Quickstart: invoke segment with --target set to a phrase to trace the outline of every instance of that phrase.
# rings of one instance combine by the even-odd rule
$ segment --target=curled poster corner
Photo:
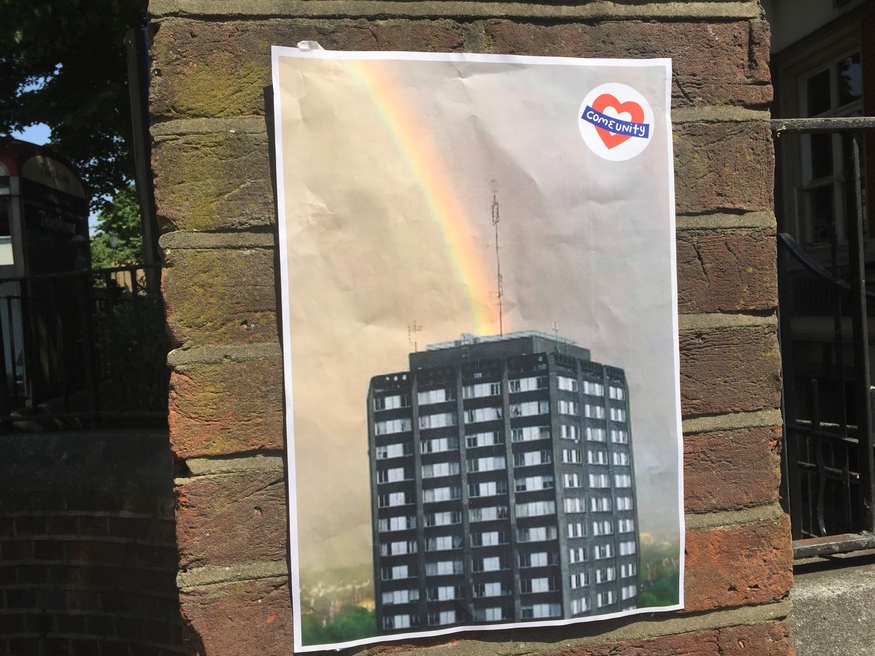
[[[297,43],[297,48],[302,51],[323,50],[322,46],[316,41],[308,40],[304,40]]]

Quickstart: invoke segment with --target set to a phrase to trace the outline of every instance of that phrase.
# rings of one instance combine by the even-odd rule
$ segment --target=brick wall
[[[6,436],[0,440],[0,654],[12,656],[116,656],[166,656],[183,653],[178,594],[175,583],[177,560],[173,516],[172,466],[165,433],[86,433]]]
[[[154,174],[167,266],[163,288],[177,347],[172,353],[171,440],[176,457],[185,462],[185,475],[177,480],[181,605],[193,654],[289,653],[292,642],[283,457],[281,352],[276,323],[274,258],[275,220],[265,89],[270,83],[269,47],[316,39],[325,49],[461,51],[593,57],[671,57],[674,61],[673,114],[675,133],[682,400],[684,417],[687,532],[686,610],[669,617],[608,621],[548,630],[522,630],[477,642],[477,635],[430,641],[429,653],[454,654],[508,652],[598,654],[611,645],[613,654],[790,654],[786,595],[792,579],[788,521],[777,502],[780,427],[771,133],[768,124],[771,89],[768,65],[769,30],[757,2],[641,2],[556,3],[315,1],[242,3],[229,0],[151,0],[154,30],[151,100]]]

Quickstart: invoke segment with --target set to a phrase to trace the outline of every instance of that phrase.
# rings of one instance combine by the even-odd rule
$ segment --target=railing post
[[[858,447],[860,486],[860,516],[863,529],[871,531],[875,528],[875,457],[872,438],[873,420],[869,354],[868,329],[863,231],[862,184],[861,178],[859,136],[855,133],[852,139],[852,150],[856,204],[856,211],[851,219],[853,224],[848,231],[849,241],[851,300],[854,352],[855,392],[859,436]]]
[[[0,435],[9,432],[11,425],[11,402],[9,388],[9,381],[10,375],[8,371],[6,354],[8,341],[12,355],[11,372],[12,385],[14,389],[16,369],[14,360],[13,320],[11,312],[6,313],[6,322],[0,321]],[[7,341],[7,331],[10,337]]]
[[[96,333],[94,329],[92,292],[90,271],[85,270],[80,272],[73,278],[77,295],[80,327],[85,366],[84,373],[88,414],[87,420],[90,428],[96,428],[99,404],[99,379],[96,373]]]
[[[791,327],[792,309],[792,299],[789,276],[789,255],[783,240],[783,235],[778,235],[777,244],[778,265],[779,321],[779,338],[782,352],[783,384],[782,407],[784,418],[783,455],[781,459],[782,477],[784,484],[783,496],[784,506],[791,518],[792,538],[797,539],[802,538],[802,529],[801,480],[798,466],[799,458],[799,433],[794,429],[797,416],[792,349],[792,332]]]

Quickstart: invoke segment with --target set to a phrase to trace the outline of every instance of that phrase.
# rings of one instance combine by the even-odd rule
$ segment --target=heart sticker
[[[609,109],[614,109],[614,117],[623,119],[623,114],[630,115],[628,121],[639,124],[644,123],[644,111],[640,104],[633,101],[621,102],[613,95],[606,93],[596,98],[592,104],[593,109],[603,114]],[[630,139],[631,135],[613,133],[602,127],[596,126],[596,131],[602,141],[608,149],[612,149]]]
[[[598,85],[589,91],[580,106],[578,113],[578,125],[580,133],[587,147],[600,158],[610,161],[619,162],[634,158],[645,150],[652,139],[658,126],[654,121],[653,109],[647,99],[635,89],[625,84],[614,82]]]

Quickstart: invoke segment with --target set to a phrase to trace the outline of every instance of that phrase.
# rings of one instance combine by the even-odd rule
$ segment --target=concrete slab
[[[875,570],[875,550],[807,560],[797,563],[794,569],[794,584],[790,596],[793,606],[790,616],[798,656],[869,656],[875,653]]]

